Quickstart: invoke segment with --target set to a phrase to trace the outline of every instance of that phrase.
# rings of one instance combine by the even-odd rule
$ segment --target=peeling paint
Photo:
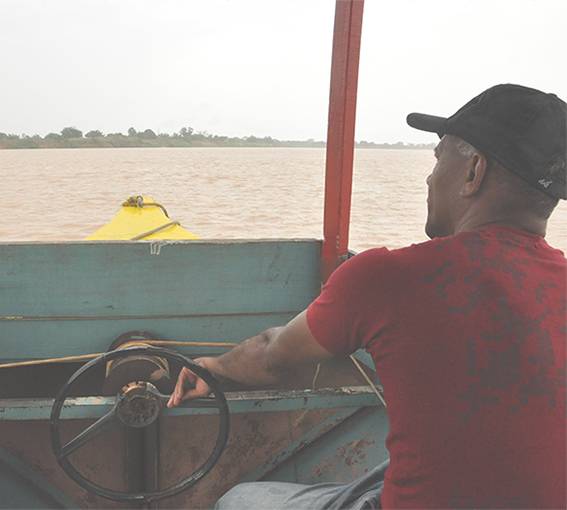
[[[154,241],[150,243],[150,255],[154,255],[158,256],[160,255],[162,246],[169,244],[168,241],[164,241],[160,240],[161,241]]]
[[[326,477],[339,469],[339,464],[342,463],[350,467],[353,467],[359,464],[364,464],[367,456],[367,452],[370,447],[375,444],[375,440],[362,438],[345,444],[336,449],[335,455],[327,458],[313,468],[313,474],[317,477]]]

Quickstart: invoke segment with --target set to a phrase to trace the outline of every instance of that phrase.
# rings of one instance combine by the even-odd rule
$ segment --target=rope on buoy
[[[146,203],[141,195],[133,196],[129,197],[126,201],[122,203],[122,207],[133,207],[142,208],[152,206],[159,207],[165,214],[169,219],[169,215],[167,211],[164,206],[156,202]]]

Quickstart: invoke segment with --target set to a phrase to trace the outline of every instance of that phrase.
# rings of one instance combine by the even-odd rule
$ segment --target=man
[[[356,256],[337,269],[314,302],[286,326],[267,330],[219,358],[201,358],[198,362],[218,376],[256,387],[274,385],[290,376],[294,369],[365,348],[372,354],[388,405],[390,428],[387,444],[391,461],[382,484],[380,468],[349,485],[327,484],[308,486],[265,482],[239,485],[220,499],[218,508],[367,508],[380,504],[385,508],[565,508],[565,366],[567,261],[561,251],[551,248],[544,240],[547,221],[559,199],[567,198],[566,172],[567,105],[556,96],[516,85],[497,85],[480,94],[448,119],[420,114],[409,114],[407,123],[418,129],[438,133],[441,139],[435,150],[437,162],[426,182],[429,188],[426,233],[433,240],[399,250],[373,249]],[[186,369],[180,375],[169,405],[176,406],[184,399],[207,395],[210,388]]]

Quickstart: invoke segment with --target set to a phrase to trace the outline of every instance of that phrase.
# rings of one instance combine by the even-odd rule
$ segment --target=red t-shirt
[[[330,352],[343,355],[364,347],[373,357],[388,406],[390,428],[386,443],[391,456],[381,500],[383,508],[565,508],[566,447],[565,406],[567,316],[566,290],[567,262],[562,252],[552,248],[541,237],[510,228],[494,226],[396,250],[374,249],[355,256],[337,269],[307,312],[309,328],[318,342]]]

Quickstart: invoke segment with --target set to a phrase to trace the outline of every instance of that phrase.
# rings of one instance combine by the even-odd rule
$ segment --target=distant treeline
[[[109,133],[105,134],[98,130],[92,130],[85,133],[74,127],[66,127],[59,133],[50,133],[43,137],[36,135],[31,136],[24,134],[20,135],[0,133],[0,149],[59,148],[101,148],[124,147],[325,147],[325,142],[312,139],[304,140],[278,140],[268,136],[260,138],[255,136],[239,137],[233,137],[214,135],[207,132],[196,132],[190,127],[182,127],[178,133],[156,133],[150,129],[139,131],[132,127],[128,129],[127,133]],[[408,144],[401,142],[392,144],[362,141],[355,143],[358,148],[417,149],[432,149],[435,144]]]

